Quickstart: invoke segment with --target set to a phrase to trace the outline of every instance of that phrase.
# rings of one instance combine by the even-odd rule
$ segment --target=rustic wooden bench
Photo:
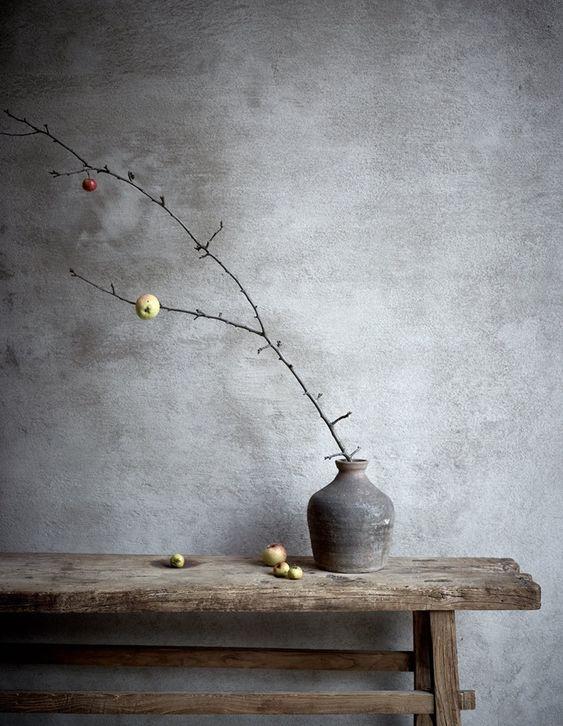
[[[95,666],[159,666],[414,672],[414,690],[403,691],[226,693],[61,691],[0,691],[0,713],[138,714],[415,714],[415,726],[459,726],[461,710],[475,708],[475,693],[459,689],[455,620],[455,610],[531,610],[540,608],[540,587],[511,560],[486,558],[391,558],[386,569],[370,574],[341,575],[317,570],[309,557],[290,558],[305,569],[301,581],[278,579],[256,560],[241,557],[201,556],[188,557],[185,569],[171,569],[161,557],[144,555],[0,554],[0,613],[102,613],[219,611],[228,612],[348,612],[409,611],[413,613],[413,651],[288,650],[282,649],[169,646],[2,643],[0,662],[15,664],[65,664]]]

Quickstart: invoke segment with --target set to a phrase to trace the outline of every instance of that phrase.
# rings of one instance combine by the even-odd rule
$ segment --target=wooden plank
[[[434,697],[426,692],[416,691],[387,691],[340,693],[188,693],[86,692],[56,692],[0,691],[0,712],[8,713],[145,714],[360,714],[364,713],[381,714],[396,714],[431,713],[434,707]],[[461,708],[475,708],[475,692],[463,691],[458,694]]]
[[[475,710],[476,706],[476,695],[474,690],[461,690],[459,693],[459,704],[460,710]]]
[[[413,691],[390,691],[343,693],[145,693],[128,692],[118,693],[94,692],[14,692],[0,692],[0,712],[19,713],[128,714],[166,714],[170,715],[205,714],[400,714],[429,713],[434,709],[434,699],[431,693]]]
[[[413,640],[414,662],[414,689],[429,692],[433,692],[432,648],[431,642],[429,613],[424,611],[415,611],[413,614]],[[434,726],[435,722],[433,715],[427,714],[417,714],[414,718],[414,726]]]
[[[461,726],[459,694],[459,684],[455,619],[455,612],[450,612],[437,611],[429,613],[433,655],[434,686],[436,726]]]
[[[181,569],[168,568],[163,557],[144,555],[2,554],[0,558],[0,612],[87,613],[221,611],[251,612],[312,611],[482,610],[535,609],[540,608],[540,587],[511,560],[486,558],[391,558],[387,567],[379,572],[349,575],[325,572],[317,569],[311,558],[291,557],[291,561],[299,563],[304,569],[304,579],[297,581],[274,578],[270,570],[251,558],[211,556],[188,556],[188,567]]]
[[[306,650],[292,649],[234,648],[179,646],[106,645],[30,643],[3,643],[0,648],[0,663],[20,664],[51,664],[119,667],[123,666],[140,667],[172,667],[275,669],[293,669],[362,671],[413,671],[413,654],[409,651]]]

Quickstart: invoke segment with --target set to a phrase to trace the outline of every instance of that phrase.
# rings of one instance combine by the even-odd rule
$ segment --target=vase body
[[[338,474],[332,482],[314,494],[309,501],[307,516],[313,554],[316,565],[323,570],[345,573],[356,573],[377,571],[385,567],[391,542],[394,519],[394,508],[390,498],[370,482],[365,473],[368,461],[362,460],[349,461],[336,460]]]

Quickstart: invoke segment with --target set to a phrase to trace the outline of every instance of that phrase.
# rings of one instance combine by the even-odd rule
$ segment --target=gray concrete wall
[[[27,0],[4,4],[1,37],[2,105],[46,123],[91,160],[136,173],[139,181],[165,198],[203,238],[223,219],[226,228],[214,246],[252,290],[271,329],[334,415],[353,409],[340,431],[371,460],[370,477],[394,498],[397,514],[394,554],[512,556],[544,586],[541,613],[466,614],[459,617],[462,684],[478,690],[478,711],[463,717],[467,726],[555,726],[561,722],[561,534],[560,316],[560,159],[559,32],[556,1],[436,2],[95,2]],[[150,324],[137,320],[130,309],[69,278],[69,266],[132,297],[151,290],[170,305],[198,306],[250,319],[240,296],[209,262],[201,262],[179,230],[155,206],[109,179],[101,178],[96,194],[82,193],[78,176],[52,180],[46,170],[75,168],[71,158],[41,138],[0,139],[2,263],[2,478],[0,544],[2,550],[257,553],[269,540],[284,540],[292,552],[310,552],[304,512],[310,494],[333,477],[332,440],[284,368],[244,333],[210,322],[163,314]],[[1,637],[300,646],[409,646],[405,616],[295,617],[199,616],[5,620]],[[32,668],[6,674],[7,685],[108,687],[281,689],[303,686],[303,674],[45,672]],[[304,687],[321,688],[409,684],[407,678],[313,674]],[[17,724],[176,724],[180,719],[29,717]],[[271,718],[268,724],[408,724],[410,718]],[[183,718],[185,724],[254,724],[260,719]]]

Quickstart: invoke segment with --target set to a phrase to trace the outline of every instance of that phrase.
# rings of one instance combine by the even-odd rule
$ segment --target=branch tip
[[[218,228],[212,235],[205,244],[201,246],[205,248],[206,250],[209,246],[209,245],[222,230],[223,228],[223,223],[221,220]]]
[[[331,426],[333,426],[340,421],[350,416],[352,413],[353,412],[349,411],[347,413],[340,416],[331,422]]]

